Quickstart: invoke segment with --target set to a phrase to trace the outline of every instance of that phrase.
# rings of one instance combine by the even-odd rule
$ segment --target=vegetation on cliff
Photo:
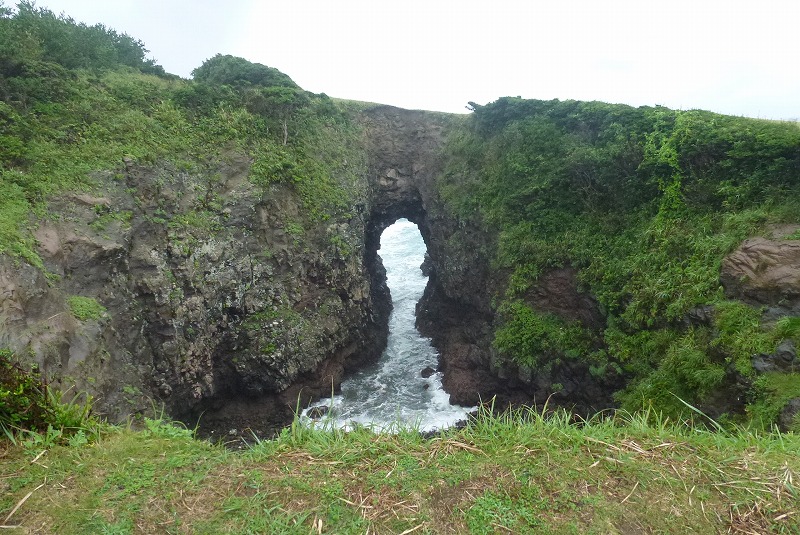
[[[501,288],[494,302],[496,348],[506,361],[535,372],[557,369],[564,363],[581,363],[598,381],[625,386],[615,394],[625,409],[577,423],[567,413],[484,413],[464,427],[427,440],[412,430],[376,435],[362,428],[349,433],[309,429],[296,423],[275,441],[262,442],[239,454],[193,439],[193,433],[158,418],[141,418],[142,429],[111,428],[91,418],[88,397],[53,386],[16,363],[24,356],[0,349],[0,509],[3,528],[19,525],[32,532],[797,532],[798,442],[796,433],[762,435],[731,425],[724,430],[693,407],[715,407],[715,396],[742,396],[752,419],[768,427],[789,399],[800,398],[800,373],[755,373],[752,357],[773,352],[784,340],[800,343],[800,324],[790,314],[766,324],[760,310],[730,298],[719,286],[720,260],[744,239],[777,224],[800,222],[800,131],[795,125],[646,107],[504,98],[475,110],[463,123],[453,118],[446,173],[438,183],[449,210],[465,222],[495,235],[492,268]],[[223,386],[261,392],[267,377],[284,388],[299,373],[298,358],[356,345],[338,322],[366,313],[369,288],[340,285],[347,278],[327,268],[362,264],[366,164],[359,127],[353,119],[359,105],[305,92],[278,70],[230,56],[216,55],[197,68],[192,82],[169,75],[149,57],[142,42],[103,26],[86,26],[21,1],[13,12],[0,4],[0,254],[12,258],[40,296],[56,287],[54,311],[41,307],[42,320],[19,331],[30,339],[65,328],[36,349],[53,352],[45,361],[69,366],[73,339],[79,370],[88,386],[99,380],[101,367],[144,375],[173,406],[190,404],[216,366],[242,381]],[[148,279],[108,290],[84,291],[46,268],[35,227],[53,222],[87,233],[73,240],[90,251],[119,254],[132,225],[167,242],[146,243],[139,260]],[[599,304],[603,326],[589,325],[539,309],[529,296],[556,266],[577,269],[581,289]],[[260,244],[246,262],[213,250],[233,220],[228,245],[246,238],[254,220],[235,213],[244,204],[277,210],[284,279],[275,278],[277,253]],[[233,202],[219,172],[227,161],[245,161],[246,194]],[[147,399],[139,385],[107,381],[109,395],[133,412]],[[138,341],[112,355],[103,344],[128,329]],[[200,345],[236,333],[220,359],[212,344]],[[215,253],[215,270],[243,261],[221,275],[201,270]],[[301,270],[309,293],[295,292]],[[262,293],[250,292],[260,275]]]
[[[800,130],[797,125],[723,116],[705,112],[631,107],[593,102],[549,102],[504,98],[475,110],[461,128],[454,120],[448,151],[449,169],[438,183],[450,212],[497,237],[492,261],[501,289],[493,304],[498,317],[493,343],[504,359],[532,371],[550,371],[566,363],[581,363],[601,383],[624,386],[615,397],[628,411],[651,406],[676,417],[687,412],[685,402],[722,412],[736,405],[719,401],[719,395],[742,398],[753,418],[765,426],[773,424],[782,404],[800,391],[799,374],[755,374],[752,355],[771,353],[785,339],[800,343],[797,319],[789,316],[765,324],[758,309],[731,298],[721,289],[721,259],[747,237],[766,232],[770,225],[799,222]],[[218,54],[198,67],[191,82],[164,73],[139,40],[100,25],[88,26],[21,1],[14,10],[0,9],[0,251],[44,269],[31,230],[48,218],[69,221],[72,215],[52,210],[51,197],[64,192],[101,192],[136,165],[168,165],[172,173],[154,180],[156,204],[139,212],[99,203],[91,227],[101,238],[110,225],[128,225],[137,217],[164,229],[178,254],[187,257],[222,231],[229,216],[214,165],[236,153],[249,159],[248,180],[267,195],[282,187],[297,199],[301,211],[281,223],[297,252],[310,249],[305,237],[316,228],[332,258],[348,258],[362,247],[335,223],[348,222],[365,200],[365,157],[352,111],[324,95],[308,94],[277,69]],[[597,302],[603,326],[589,325],[537,307],[529,294],[548,271],[565,265],[577,271],[580,289]],[[289,326],[314,325],[281,302],[249,313],[242,325],[254,333],[268,323],[284,319]],[[76,320],[101,321],[108,313],[94,296],[72,295],[64,299]],[[161,195],[184,171],[193,173],[192,203],[170,203]],[[126,190],[138,208],[146,203],[137,183]],[[179,304],[186,287],[175,283],[168,300]],[[273,353],[277,340],[262,340],[264,353]],[[167,268],[163,276],[173,283],[176,276]]]
[[[622,377],[627,385],[616,397],[628,410],[651,406],[675,416],[687,411],[683,401],[708,405],[723,390],[748,397],[751,416],[770,426],[776,416],[774,407],[764,412],[773,389],[763,377],[756,381],[751,356],[771,353],[782,339],[800,340],[791,317],[767,326],[760,325],[760,310],[727,298],[720,284],[721,260],[746,238],[764,232],[771,224],[800,222],[800,128],[795,124],[723,116],[712,113],[570,101],[543,101],[503,98],[485,106],[475,105],[469,128],[450,139],[450,169],[439,185],[454,214],[482,226],[498,236],[493,262],[504,289],[494,304],[501,320],[495,334],[495,346],[506,358],[535,370],[556,368],[564,361],[583,362],[600,381]],[[544,273],[562,265],[577,269],[581,289],[597,301],[607,323],[600,329],[536,308],[527,295]]]
[[[163,73],[140,41],[100,25],[88,26],[22,1],[13,9],[0,9],[0,257],[15,289],[8,294],[15,305],[4,308],[0,330],[19,361],[38,364],[46,378],[98,392],[103,411],[122,414],[149,406],[148,398],[174,395],[175,405],[186,410],[202,395],[237,388],[252,375],[262,379],[248,384],[254,391],[277,390],[341,348],[351,346],[369,314],[369,291],[348,283],[362,272],[359,208],[365,205],[365,155],[353,116],[326,95],[309,94],[276,69],[220,54],[198,66],[191,81]],[[268,374],[277,383],[264,387]]]
[[[142,42],[100,25],[88,27],[28,2],[20,2],[14,13],[3,7],[0,15],[0,252],[8,252],[41,266],[26,226],[30,214],[44,215],[48,196],[63,191],[88,191],[98,188],[97,171],[123,170],[125,166],[167,161],[181,169],[200,170],[229,151],[245,152],[254,160],[251,179],[265,188],[274,183],[292,184],[315,219],[326,219],[352,206],[352,180],[362,158],[354,149],[357,132],[330,98],[302,91],[282,72],[238,58],[217,55],[196,69],[193,83],[167,74],[148,55]],[[204,204],[185,217],[218,219],[215,208],[214,176],[209,176]]]

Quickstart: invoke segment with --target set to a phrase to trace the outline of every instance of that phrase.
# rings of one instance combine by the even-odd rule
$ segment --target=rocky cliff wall
[[[338,387],[345,371],[377,356],[385,345],[390,299],[378,251],[382,231],[401,216],[418,223],[436,268],[429,291],[457,304],[464,311],[446,319],[487,355],[490,316],[484,234],[451,218],[438,198],[436,178],[443,170],[442,147],[448,132],[461,117],[378,106],[356,114],[362,135],[365,165],[351,194],[351,211],[333,219],[310,219],[299,194],[288,184],[274,184],[265,189],[250,181],[251,161],[243,152],[229,151],[225,157],[183,169],[171,164],[137,165],[131,162],[95,177],[99,189],[89,193],[66,193],[50,199],[49,216],[31,222],[44,270],[5,256],[0,263],[0,345],[9,347],[62,388],[91,393],[96,399],[95,408],[114,422],[163,404],[169,414],[210,433],[240,433],[249,428],[262,434],[289,421],[297,407]],[[452,345],[440,336],[437,341],[448,356]],[[463,323],[467,316],[476,318],[475,323]]]
[[[0,345],[9,347],[62,387],[88,392],[96,397],[95,408],[115,422],[163,403],[168,413],[191,423],[202,415],[201,424],[210,430],[270,427],[268,422],[285,424],[298,402],[337,386],[346,367],[378,355],[385,343],[384,319],[379,318],[382,278],[371,279],[364,262],[365,219],[356,211],[337,220],[314,221],[305,216],[301,200],[289,185],[274,185],[264,191],[247,180],[251,163],[245,155],[232,152],[225,158],[188,172],[167,164],[132,166],[97,177],[101,190],[87,194],[65,194],[51,200],[49,215],[36,222],[35,236],[45,269],[41,270],[5,256],[0,263]]]
[[[97,174],[97,191],[62,194],[51,199],[48,214],[31,222],[43,269],[6,256],[0,258],[0,346],[9,347],[64,389],[89,392],[97,398],[96,408],[115,422],[163,404],[169,414],[212,433],[266,433],[289,422],[296,408],[337,388],[345,372],[377,356],[385,345],[390,299],[378,251],[382,231],[401,216],[417,223],[428,248],[430,281],[417,311],[417,325],[439,348],[445,387],[454,403],[470,405],[496,397],[497,405],[542,403],[548,399],[589,411],[614,405],[612,394],[625,385],[620,373],[592,374],[588,363],[547,354],[548,366],[535,370],[501,357],[493,345],[497,320],[492,300],[503,293],[510,274],[492,265],[498,238],[473,218],[462,219],[447,207],[439,193],[438,181],[447,168],[445,145],[449,132],[462,127],[463,117],[375,105],[353,115],[360,131],[363,157],[349,191],[349,209],[331,217],[313,217],[290,182],[257,187],[250,179],[252,162],[246,154],[231,150],[224,157],[186,167],[165,163],[138,166],[129,161],[116,170]],[[730,297],[767,308],[766,318],[797,314],[796,248],[793,241],[754,240],[746,243],[723,265],[722,280]],[[543,272],[521,298],[532,309],[581,326],[601,341],[607,318],[592,295],[581,289],[577,270],[566,265]],[[785,347],[774,355],[753,356],[768,367],[788,354],[793,372],[796,350]]]

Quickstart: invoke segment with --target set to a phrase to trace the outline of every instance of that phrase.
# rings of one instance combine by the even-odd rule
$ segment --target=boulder
[[[687,327],[696,326],[712,326],[714,323],[714,307],[710,305],[702,305],[689,310],[684,316],[683,321]]]

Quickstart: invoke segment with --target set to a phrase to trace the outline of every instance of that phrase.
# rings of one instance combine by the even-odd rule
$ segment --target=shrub
[[[98,423],[91,415],[92,397],[79,392],[68,399],[62,391],[49,385],[38,376],[36,369],[27,370],[18,363],[13,352],[4,348],[0,352],[0,431],[8,438],[14,441],[17,434],[24,433],[29,437],[25,441],[34,444],[65,440],[74,441],[73,436],[77,435],[84,441],[87,434],[95,434],[98,428]]]
[[[33,374],[26,371],[13,361],[13,354],[9,349],[0,350],[0,426],[6,433],[10,433],[13,429],[46,429],[48,423],[53,417],[51,408],[47,402],[46,387]]]

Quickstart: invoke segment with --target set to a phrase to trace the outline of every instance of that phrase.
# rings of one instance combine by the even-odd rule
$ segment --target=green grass
[[[764,422],[769,423],[775,422],[782,410],[792,398],[800,398],[800,372],[787,373],[769,372],[758,377],[755,381],[754,388],[759,394],[754,402],[748,406],[748,411],[754,423]],[[794,420],[789,427],[795,432],[800,432],[800,419],[796,415]]]
[[[795,483],[800,467],[799,436],[708,432],[656,418],[613,415],[574,425],[562,412],[546,417],[532,411],[512,415],[482,416],[462,430],[447,432],[428,440],[409,430],[393,434],[374,434],[364,427],[348,433],[293,426],[275,441],[266,441],[238,453],[191,438],[190,432],[158,420],[148,420],[145,430],[115,429],[93,445],[42,449],[5,446],[0,474],[0,511],[3,517],[20,505],[5,524],[40,533],[404,533],[711,533],[715,532],[796,533],[800,530]]]
[[[73,315],[80,321],[95,320],[102,318],[105,313],[107,312],[105,308],[93,298],[73,295],[67,298],[67,302]]]

